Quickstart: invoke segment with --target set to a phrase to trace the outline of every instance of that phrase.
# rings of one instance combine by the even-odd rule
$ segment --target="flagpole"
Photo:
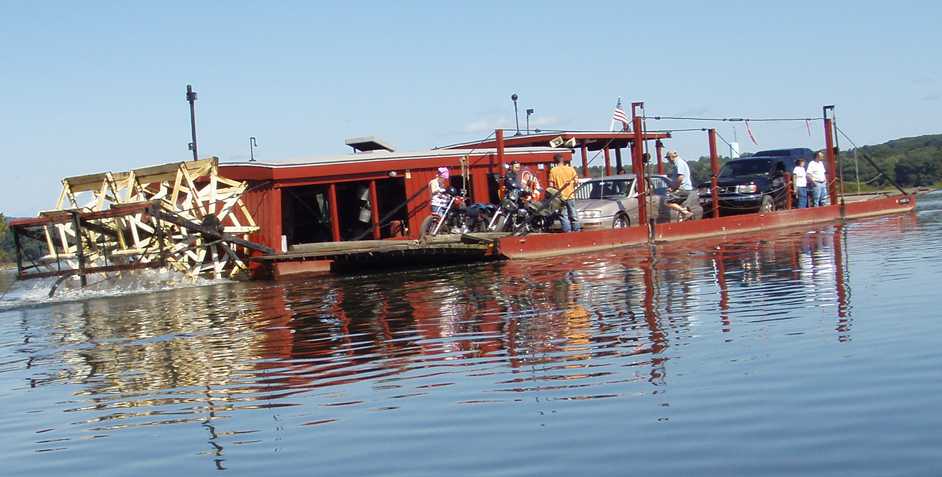
[[[610,127],[609,132],[610,132],[614,131],[615,121],[614,113],[610,123]],[[617,97],[616,107],[614,108],[618,109],[620,107],[621,103],[621,97]]]

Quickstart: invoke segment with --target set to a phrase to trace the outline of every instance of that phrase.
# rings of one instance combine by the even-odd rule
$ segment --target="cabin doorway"
[[[500,186],[500,182],[501,176],[497,173],[487,173],[488,183],[488,194],[489,202],[493,204],[499,204],[501,200],[499,192]]]
[[[313,185],[311,186],[287,187],[282,189],[282,229],[289,246],[294,244],[325,242],[331,241],[331,226],[330,221],[331,215],[328,191],[326,185]]]
[[[408,237],[408,209],[404,178],[391,178],[376,181],[377,193],[381,224],[381,234],[382,238]]]
[[[472,184],[473,180],[469,175],[467,182],[464,176],[458,175],[454,175],[449,178],[449,186],[455,188],[459,195],[461,195],[463,191],[466,197],[474,197],[473,192]]]
[[[380,222],[380,238],[389,238],[407,235],[408,214],[407,216],[405,185],[403,178],[376,179],[377,206],[379,214],[375,219],[372,215],[372,207],[370,195],[370,181],[360,181],[337,184],[337,193],[338,211],[341,235],[341,240],[373,240],[373,220]]]

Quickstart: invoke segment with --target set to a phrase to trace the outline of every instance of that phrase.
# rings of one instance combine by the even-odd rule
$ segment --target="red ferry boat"
[[[248,181],[250,188],[242,197],[261,229],[249,238],[272,249],[277,253],[253,257],[256,275],[281,277],[292,274],[398,264],[442,263],[448,260],[474,260],[531,258],[658,242],[691,239],[911,211],[916,202],[914,195],[906,194],[854,201],[841,195],[842,186],[836,175],[838,158],[832,117],[823,117],[827,177],[833,205],[803,209],[787,208],[771,212],[720,217],[716,182],[719,166],[716,129],[706,129],[711,157],[713,216],[685,222],[657,223],[647,217],[645,181],[637,181],[638,223],[626,228],[565,233],[496,234],[466,235],[447,242],[419,240],[422,221],[431,214],[429,184],[441,166],[450,169],[450,185],[465,190],[471,202],[499,203],[499,185],[509,162],[516,161],[531,170],[545,185],[554,155],[561,153],[569,160],[578,149],[582,160],[582,177],[588,177],[589,153],[604,154],[605,175],[623,167],[622,150],[627,151],[630,171],[639,177],[663,172],[663,141],[671,138],[670,131],[649,131],[633,103],[631,131],[600,132],[562,131],[507,136],[499,129],[488,139],[417,152],[399,152],[372,137],[346,141],[355,151],[350,155],[276,162],[245,162],[220,164],[220,173],[232,179]],[[645,165],[644,151],[648,143],[655,143],[656,165]]]

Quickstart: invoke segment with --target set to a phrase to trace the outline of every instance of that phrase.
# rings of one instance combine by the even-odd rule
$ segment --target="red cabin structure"
[[[498,179],[503,175],[502,164],[517,161],[532,171],[545,183],[555,153],[562,153],[570,158],[571,151],[545,147],[529,147],[509,149],[502,154],[493,148],[442,149],[407,153],[383,151],[319,158],[266,163],[248,162],[221,164],[221,173],[230,178],[249,181],[251,187],[242,198],[262,229],[251,239],[281,252],[294,244],[375,239],[418,238],[420,223],[431,213],[428,186],[439,167],[448,167],[450,174],[450,185],[459,190],[465,189],[473,202],[497,202]]]
[[[493,139],[452,145],[436,149],[416,152],[396,152],[385,146],[364,148],[369,151],[346,155],[271,162],[245,162],[220,164],[220,172],[231,179],[248,181],[251,187],[242,198],[262,229],[250,239],[283,253],[295,244],[405,238],[418,239],[421,221],[431,213],[428,187],[439,167],[448,167],[451,186],[464,191],[473,202],[497,203],[500,179],[505,173],[505,164],[516,161],[533,172],[544,185],[548,182],[548,173],[555,155],[561,152],[568,161],[572,159],[572,149],[580,149],[582,156],[582,176],[588,176],[588,151],[615,150],[620,168],[621,149],[632,145],[640,135],[632,132],[557,132],[503,137],[503,131],[497,131]],[[643,134],[644,141],[670,138],[669,132],[651,132]]]

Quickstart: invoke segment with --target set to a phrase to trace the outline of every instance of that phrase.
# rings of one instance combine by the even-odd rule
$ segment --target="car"
[[[576,189],[574,203],[582,229],[623,228],[638,224],[638,207],[635,174],[622,174],[589,179]],[[660,223],[678,220],[679,216],[668,207],[666,199],[670,182],[666,176],[655,175],[647,177],[651,199],[648,216]],[[695,217],[700,219],[703,210],[694,210]]]
[[[756,212],[767,213],[784,207],[787,199],[785,173],[791,173],[798,159],[810,160],[814,154],[811,149],[802,148],[760,151],[754,155],[729,161],[720,169],[717,179],[720,215]],[[698,185],[697,189],[701,204],[707,214],[712,212],[711,182],[705,182]]]

